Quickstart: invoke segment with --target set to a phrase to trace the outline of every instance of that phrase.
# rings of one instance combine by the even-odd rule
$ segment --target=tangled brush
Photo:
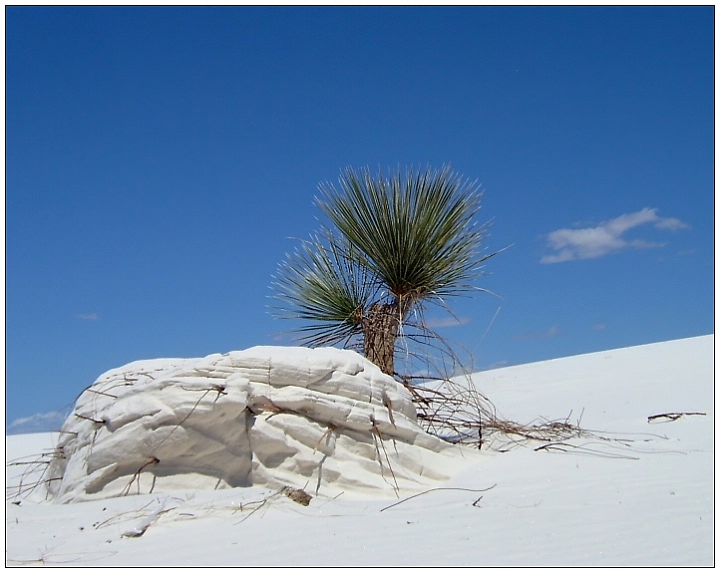
[[[472,368],[464,365],[457,352],[453,350],[447,340],[428,327],[422,313],[415,313],[414,318],[403,323],[396,350],[396,363],[400,372],[396,371],[395,376],[411,393],[418,413],[418,423],[429,433],[451,442],[480,448],[487,447],[500,451],[505,451],[528,441],[549,443],[591,435],[580,427],[580,420],[571,423],[570,416],[561,420],[538,419],[528,423],[522,423],[502,418],[489,398],[476,388],[471,376]]]

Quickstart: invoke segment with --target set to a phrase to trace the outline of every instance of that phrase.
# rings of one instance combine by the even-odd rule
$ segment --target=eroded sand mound
[[[425,433],[416,423],[416,413],[408,390],[355,352],[330,348],[255,347],[247,350],[195,359],[163,359],[135,362],[102,375],[80,398],[62,429],[55,460],[50,467],[48,486],[51,496],[60,503],[133,494],[264,485],[303,488],[312,494],[388,494],[425,488],[450,477],[463,460],[462,450]]]

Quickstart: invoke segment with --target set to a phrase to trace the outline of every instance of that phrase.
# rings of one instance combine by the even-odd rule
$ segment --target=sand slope
[[[476,383],[504,415],[525,422],[537,417],[558,418],[582,416],[582,426],[597,431],[596,436],[574,441],[563,449],[534,451],[539,444],[507,445],[508,453],[484,453],[469,460],[444,487],[490,491],[434,490],[389,508],[393,500],[316,497],[305,507],[274,489],[251,487],[212,492],[190,491],[168,495],[141,495],[64,505],[23,501],[20,505],[6,504],[6,562],[10,565],[34,564],[98,566],[141,565],[433,565],[506,566],[560,565],[649,566],[714,565],[714,335],[483,372],[475,376]],[[52,434],[7,437],[7,460],[33,454],[53,445]],[[671,421],[648,423],[648,416],[672,412],[703,412]],[[162,502],[166,503],[141,537],[123,537],[156,513]],[[18,468],[7,469],[11,483]]]

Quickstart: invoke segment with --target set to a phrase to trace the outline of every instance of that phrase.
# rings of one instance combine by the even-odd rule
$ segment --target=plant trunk
[[[367,313],[362,319],[362,327],[364,342],[364,353],[366,358],[375,364],[386,374],[395,376],[394,361],[395,346],[401,322],[411,305],[396,301],[392,303],[385,303],[377,302],[371,305]]]

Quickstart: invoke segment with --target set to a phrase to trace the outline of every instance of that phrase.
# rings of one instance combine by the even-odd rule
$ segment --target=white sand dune
[[[714,565],[714,335],[699,337],[483,372],[473,377],[479,389],[494,402],[502,416],[525,423],[537,418],[581,420],[581,426],[591,431],[590,436],[538,450],[540,443],[494,443],[507,452],[467,452],[464,463],[450,470],[436,458],[425,460],[429,471],[453,476],[427,490],[401,491],[397,500],[369,489],[359,496],[320,492],[306,506],[296,502],[272,483],[204,492],[200,489],[124,496],[66,504],[10,497],[6,503],[6,564],[11,565],[143,566],[299,566],[382,565],[391,566],[710,566]],[[57,447],[58,434],[37,434],[6,437],[6,461],[30,460]],[[11,465],[6,472],[7,486],[16,486],[25,465]],[[675,413],[686,415],[671,417],[647,418]]]

